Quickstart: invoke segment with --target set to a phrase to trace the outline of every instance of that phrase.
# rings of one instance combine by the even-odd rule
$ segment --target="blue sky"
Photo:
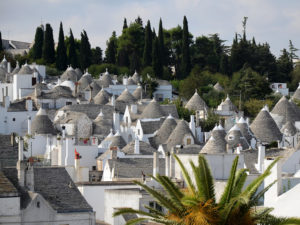
[[[250,39],[254,35],[257,42],[268,42],[271,47],[271,51],[278,57],[282,48],[288,48],[288,43],[291,39],[295,46],[300,49],[300,0],[294,0],[178,0],[67,0],[0,0],[0,30],[2,33],[2,38],[6,38],[31,42],[34,38],[35,28],[42,23],[50,23],[54,30],[54,38],[57,42],[59,22],[62,21],[64,26],[65,36],[69,33],[71,27],[76,38],[80,38],[80,32],[84,29],[86,30],[93,47],[98,46],[105,48],[107,40],[114,29],[120,35],[124,17],[126,17],[128,22],[133,21],[138,15],[143,19],[144,23],[150,18],[151,25],[157,29],[160,16],[162,18],[164,28],[168,29],[176,26],[182,24],[183,16],[187,16],[190,31],[194,36],[198,36],[219,33],[221,38],[229,42],[226,44],[231,44],[235,32],[242,33],[242,21],[244,16],[248,16],[247,31],[247,35]]]

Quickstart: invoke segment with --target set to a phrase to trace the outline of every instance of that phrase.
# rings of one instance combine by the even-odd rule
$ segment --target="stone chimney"
[[[194,115],[190,115],[190,120],[189,127],[194,136],[195,136],[195,124]]]
[[[113,114],[113,127],[115,131],[119,131],[120,129],[120,118],[119,113],[115,112]]]
[[[9,61],[7,64],[7,73],[11,73],[11,63]]]
[[[258,150],[258,163],[257,168],[260,173],[263,173],[264,169],[264,165],[265,153],[265,146],[261,145],[259,145]]]
[[[25,173],[26,165],[23,161],[23,152],[24,148],[23,139],[20,137],[19,136],[18,143],[18,160],[17,165],[18,179],[19,185],[22,187],[24,187],[25,183]]]
[[[159,157],[158,152],[154,152],[153,155],[153,176],[156,176],[157,173],[159,173]]]
[[[170,177],[170,152],[166,152],[165,159],[165,176]]]
[[[135,114],[137,114],[137,105],[136,104],[132,104],[131,107],[131,112]]]
[[[111,100],[111,104],[114,108],[115,106],[115,97],[116,96],[112,95]]]
[[[134,150],[134,154],[140,154],[140,145],[138,137],[136,135],[135,141]]]
[[[8,87],[6,87],[5,91],[6,89],[6,93],[4,99],[4,103],[6,110],[10,105],[10,99],[8,95]]]
[[[27,132],[30,136],[32,134],[31,131],[31,121],[32,123],[31,118],[32,117],[28,116],[28,127]]]
[[[26,100],[26,107],[27,111],[32,111],[33,105],[32,101],[30,97],[29,96]]]

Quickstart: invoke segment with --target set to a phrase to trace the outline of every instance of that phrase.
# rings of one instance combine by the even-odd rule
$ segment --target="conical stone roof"
[[[61,75],[61,78],[60,78],[62,82],[66,80],[70,80],[74,82],[74,83],[77,82],[78,78],[77,80],[77,76],[78,76],[76,72],[72,67],[68,67],[65,72]]]
[[[253,134],[248,125],[246,121],[243,117],[241,117],[238,122],[237,125],[239,128],[242,134],[246,139],[248,143],[250,143],[252,138],[253,138]]]
[[[86,87],[85,91],[90,91],[88,90],[92,89],[92,98],[93,98],[98,94],[101,89],[101,88],[94,80],[91,84],[90,82],[90,85]]]
[[[277,125],[266,108],[264,107],[258,114],[252,123],[250,127],[251,130],[257,139],[264,143],[270,143],[277,140],[281,141],[282,139],[282,135]]]
[[[164,116],[164,114],[159,103],[154,99],[145,107],[145,108],[142,113],[140,118],[160,118]]]
[[[112,128],[113,124],[112,125],[112,120],[105,118],[101,109],[101,111],[94,121],[93,122],[93,134],[102,135],[107,136],[110,132]]]
[[[300,118],[300,108],[296,105],[292,99],[289,100],[289,101],[292,107],[296,113],[298,117],[299,116]]]
[[[222,154],[226,153],[226,146],[221,145],[212,135],[210,138],[203,147],[201,151],[200,152],[200,153],[211,154]]]
[[[294,124],[290,121],[287,121],[289,122],[285,122],[287,123],[282,127],[281,132],[287,136],[294,136],[297,132],[297,130]]]
[[[117,101],[119,101],[127,103],[132,103],[136,102],[136,100],[132,94],[131,94],[127,88],[125,88],[125,89],[121,94],[116,100]]]
[[[250,147],[249,144],[245,138],[242,134],[236,123],[228,132],[225,138],[227,143],[228,144],[230,149],[234,149],[240,145],[241,145],[243,149],[248,149]]]
[[[76,68],[75,71],[77,75],[77,80],[79,80],[82,76],[83,75],[82,71],[78,68]]]
[[[194,94],[192,97],[187,103],[184,107],[190,110],[197,111],[203,110],[207,110],[208,108],[205,102],[199,95],[196,90]]]
[[[120,149],[124,148],[126,146],[126,142],[125,141],[118,131],[117,132],[114,136],[105,138],[105,141],[109,141],[111,142],[110,147],[116,146],[117,147]]]
[[[169,137],[175,128],[176,128],[177,124],[175,120],[172,116],[168,116],[163,123],[160,128],[157,132],[153,138],[153,142],[152,142],[155,147],[157,147],[160,145],[158,144],[162,144],[166,143]]]
[[[109,85],[113,85],[112,79],[110,75],[107,70],[106,71],[102,76],[100,80],[101,85],[106,88],[107,87],[109,87]]]
[[[219,83],[218,81],[214,86],[214,89],[219,92],[223,92],[224,90],[224,89]]]
[[[44,109],[40,108],[32,122],[31,127],[31,133],[34,134],[56,134],[53,124],[46,113],[46,112]]]
[[[182,120],[180,120],[175,128],[172,132],[167,141],[167,147],[169,150],[177,145],[183,145],[184,137],[188,135],[193,137],[195,142],[195,140],[194,136],[192,133],[189,127],[189,126],[186,121]]]
[[[221,129],[217,126],[215,126],[215,127],[212,131],[211,135],[214,139],[216,143],[218,143],[219,146],[220,144],[221,149],[226,149],[226,143],[225,139],[226,133],[224,129],[223,130]]]
[[[293,107],[290,102],[289,102],[285,96],[283,96],[277,103],[274,107],[272,111],[271,110],[271,114],[275,114],[279,116],[283,117],[283,121],[281,122],[284,124],[288,121],[292,122],[299,121],[300,121],[300,117],[299,116],[295,111]]]
[[[139,141],[139,146],[140,154],[143,155],[153,155],[154,152],[156,152],[156,149],[155,149],[149,144],[143,141]],[[131,155],[136,153],[134,153],[135,145],[135,140],[127,144],[121,151],[125,153]]]
[[[109,101],[110,96],[108,92],[103,89],[101,89],[98,93],[94,98],[94,100],[93,98],[95,104],[103,104],[103,105],[108,103]]]
[[[142,87],[142,86],[139,85],[132,94],[135,98],[135,99],[139,99],[147,97],[146,96],[146,95]]]
[[[132,78],[135,82],[136,84],[140,82],[140,77],[138,73],[137,72],[136,70],[134,74],[133,74]]]
[[[22,66],[18,73],[20,75],[26,74],[24,75],[28,74],[32,74],[34,72],[29,66],[28,64],[27,66],[27,62],[26,64]]]
[[[86,73],[86,74],[83,75],[78,82],[79,82],[79,88],[80,90],[84,90],[89,84],[93,82],[93,78],[92,78],[91,74]]]

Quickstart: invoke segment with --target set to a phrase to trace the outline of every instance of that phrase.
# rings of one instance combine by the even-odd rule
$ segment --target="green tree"
[[[81,69],[84,70],[90,66],[91,64],[91,60],[92,56],[91,47],[87,34],[85,30],[83,30],[83,32],[81,34],[80,54],[80,59]]]
[[[159,211],[152,207],[146,206],[147,212],[130,208],[121,208],[112,215],[115,216],[126,214],[139,214],[141,217],[127,221],[127,224],[135,224],[148,220],[164,224],[188,225],[197,224],[226,225],[243,225],[247,224],[251,225],[260,224],[270,224],[270,217],[277,220],[274,224],[288,224],[299,223],[300,219],[292,218],[275,218],[270,215],[272,208],[267,208],[252,210],[264,194],[275,182],[266,187],[262,191],[258,191],[264,180],[271,172],[271,168],[277,163],[278,159],[273,162],[265,171],[244,188],[247,177],[247,169],[241,169],[237,170],[239,158],[238,155],[233,162],[228,181],[219,201],[217,203],[215,193],[213,177],[204,155],[199,154],[198,159],[198,166],[191,160],[190,164],[193,174],[189,174],[186,168],[178,157],[173,155],[179,165],[187,188],[180,188],[168,177],[157,174],[155,177],[151,176],[154,180],[158,182],[164,190],[163,193],[152,187],[137,181],[134,182],[139,185],[155,199],[157,203],[164,207],[167,211],[166,213]]]
[[[190,50],[189,34],[188,27],[188,23],[185,15],[184,17],[183,23],[182,44],[182,50],[181,69],[181,74],[180,78],[184,78],[188,76],[191,70]]]
[[[127,21],[126,17],[125,19],[124,17],[123,27],[122,31],[123,31],[128,28]]]
[[[63,26],[61,21],[60,25],[59,34],[57,50],[56,63],[56,68],[59,70],[65,70],[67,66],[68,62],[68,61],[65,44]]]
[[[158,38],[156,37],[153,42],[152,57],[152,66],[156,77],[158,78],[162,78],[163,74],[163,67],[161,57],[160,51],[159,42]]]
[[[161,57],[162,65],[166,66],[167,64],[166,54],[165,47],[164,38],[164,34],[163,30],[162,21],[160,17],[159,26],[158,35],[159,45]]]
[[[298,55],[295,53],[300,50],[296,48],[295,47],[292,42],[293,41],[289,40],[289,49],[290,57],[292,61],[296,59],[299,59]]]
[[[148,19],[147,24],[145,30],[145,41],[144,45],[143,60],[143,66],[146,67],[151,65],[152,61],[152,33],[150,21]]]
[[[36,28],[35,38],[34,40],[34,44],[32,48],[32,57],[34,60],[42,58],[43,46],[44,32],[42,26],[40,26]]]
[[[71,65],[73,68],[77,68],[79,67],[78,60],[78,56],[76,50],[76,46],[73,34],[71,28],[70,30],[69,44],[68,53],[68,60]]]
[[[97,46],[95,49],[92,49],[92,64],[101,64],[103,60],[102,57],[102,50],[101,48]]]
[[[46,24],[45,34],[44,35],[43,50],[42,54],[43,58],[44,59],[46,63],[51,64],[55,62],[55,54],[54,45],[53,32],[52,28],[50,24]]]
[[[293,70],[293,63],[289,53],[286,49],[283,49],[281,54],[277,61],[278,73],[277,83],[278,82],[288,82],[291,80],[290,75],[290,74]]]
[[[109,40],[106,44],[107,44],[107,47],[105,51],[106,58],[106,62],[111,64],[115,64],[116,62],[117,46],[117,40],[116,33],[117,32],[113,31],[112,35]]]

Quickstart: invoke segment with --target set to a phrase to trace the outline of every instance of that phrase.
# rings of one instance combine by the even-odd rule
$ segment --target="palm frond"
[[[238,155],[234,160],[232,165],[230,174],[229,178],[227,182],[227,184],[223,193],[220,200],[219,204],[222,209],[226,203],[227,204],[230,200],[231,198],[231,194],[234,188],[236,172],[239,158]]]
[[[158,216],[144,211],[132,209],[133,208],[119,208],[121,209],[117,209],[119,210],[113,213],[113,217],[114,217],[125,214],[137,214],[145,216],[148,216],[154,218],[158,218]]]
[[[173,154],[174,159],[175,158],[178,163],[180,167],[185,181],[187,185],[190,192],[194,194],[195,194],[195,188],[192,182],[192,180],[183,164],[180,159],[179,159],[177,155]]]
[[[237,171],[235,178],[234,188],[232,192],[232,198],[233,198],[239,195],[239,193],[240,195],[245,184],[245,182],[248,176],[247,173],[248,169],[241,169]]]
[[[173,202],[178,208],[182,208],[183,206],[181,202],[181,198],[183,197],[183,194],[179,188],[171,181],[169,177],[159,175],[158,173],[156,176],[157,177],[151,176],[154,180],[155,180],[160,184],[161,184],[164,189],[168,194],[170,198],[171,198]]]
[[[198,189],[199,195],[205,197],[204,201],[212,200],[214,204],[215,202],[215,193],[213,177],[212,176],[211,171],[205,158],[203,155],[199,154],[198,159],[198,168],[196,171],[198,172],[194,175],[199,177],[201,185],[201,189]]]
[[[167,197],[161,193],[154,189],[147,186],[148,185],[142,184],[142,183],[138,181],[134,181],[134,183],[138,184],[140,186],[152,196],[163,206],[172,212],[176,212],[178,213],[180,212],[180,208],[179,208],[175,205],[174,204],[171,199]]]
[[[270,184],[265,188],[261,191],[259,192],[251,198],[249,204],[249,208],[254,206],[258,203],[259,199],[263,197],[266,192],[278,181],[276,180]]]

